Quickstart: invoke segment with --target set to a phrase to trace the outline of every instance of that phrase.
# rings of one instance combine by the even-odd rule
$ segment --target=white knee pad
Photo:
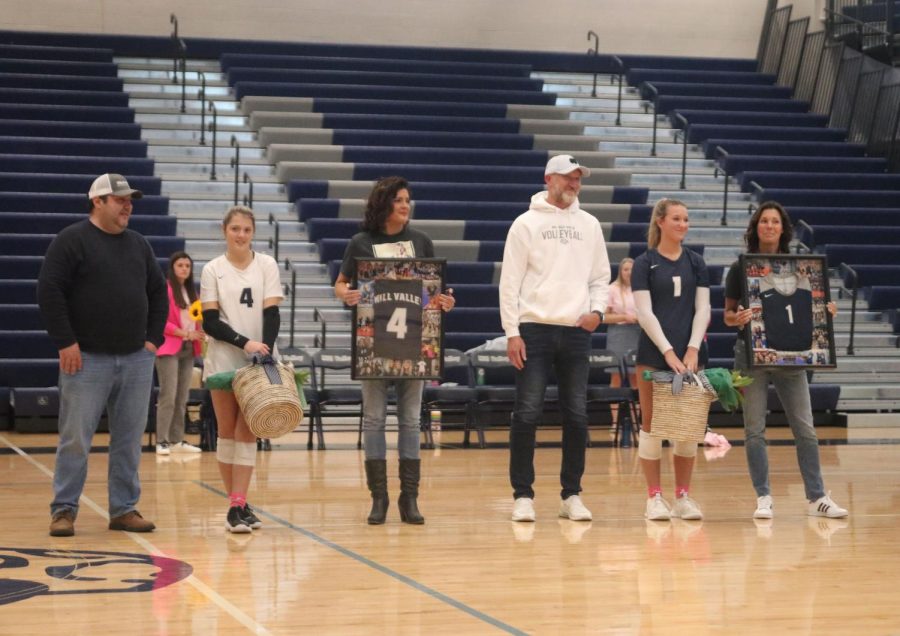
[[[673,454],[681,457],[692,458],[696,456],[698,447],[698,443],[694,441],[673,441]]]
[[[638,454],[641,459],[650,460],[660,460],[662,455],[662,439],[651,436],[648,432],[641,430],[639,434],[639,450]]]
[[[236,465],[247,466],[254,467],[255,463],[257,448],[255,442],[235,442],[234,458],[232,463]]]
[[[235,443],[234,439],[217,437],[217,444],[216,457],[219,462],[227,464],[232,464],[234,461]]]

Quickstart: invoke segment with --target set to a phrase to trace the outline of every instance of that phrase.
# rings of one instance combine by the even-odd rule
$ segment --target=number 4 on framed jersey
[[[444,259],[387,259],[357,258],[354,284],[361,292],[360,302],[354,307],[351,346],[353,354],[352,378],[357,379],[375,378],[422,379],[438,379],[442,376],[443,344],[443,314],[436,299],[444,288],[445,264]]]
[[[747,254],[740,257],[743,291],[743,306],[753,310],[753,318],[744,332],[749,366],[781,366],[831,368],[837,366],[831,313],[827,310],[830,299],[827,269],[824,255]]]

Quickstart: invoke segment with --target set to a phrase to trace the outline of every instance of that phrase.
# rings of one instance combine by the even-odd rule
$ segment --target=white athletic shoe
[[[766,495],[757,498],[757,508],[753,514],[754,519],[773,519],[773,500],[770,495]]]
[[[588,521],[592,520],[592,513],[586,508],[578,495],[572,495],[561,502],[559,512],[559,517],[566,518],[573,521]]]
[[[648,498],[645,511],[645,519],[653,521],[666,521],[672,519],[672,511],[669,505],[663,498],[661,494],[656,494],[654,497]]]
[[[511,517],[512,521],[523,522],[535,522],[535,512],[532,498],[521,497],[516,499],[515,499]]]
[[[196,446],[190,444],[184,441],[178,443],[170,445],[171,453],[201,453],[202,449]]]
[[[809,503],[808,510],[808,515],[831,518],[843,518],[848,516],[848,510],[842,508],[835,503],[830,497],[830,492],[817,500]]]
[[[171,451],[171,447],[167,442],[163,442],[156,445],[156,454],[162,456],[168,456]]]
[[[697,503],[687,495],[684,495],[676,498],[675,503],[672,509],[672,517],[684,520],[702,520],[703,516],[701,511]]]

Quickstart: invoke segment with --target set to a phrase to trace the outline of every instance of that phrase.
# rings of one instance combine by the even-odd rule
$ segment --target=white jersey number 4
[[[387,332],[396,334],[397,339],[404,339],[408,330],[407,321],[407,308],[399,307],[394,309],[388,322],[385,328]]]

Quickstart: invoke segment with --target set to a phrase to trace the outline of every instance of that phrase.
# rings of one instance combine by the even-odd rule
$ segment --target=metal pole
[[[186,112],[186,47],[181,40],[182,54],[181,62],[182,84],[181,107],[180,111],[182,114]]]
[[[205,145],[205,122],[206,100],[206,83],[205,74],[201,71],[197,73],[201,79],[201,88],[199,94],[201,102],[201,122],[200,129],[201,133],[199,145]]]
[[[236,135],[231,136],[230,144],[235,150],[235,156],[231,159],[230,164],[234,169],[234,205],[238,205],[239,199],[239,180],[240,158],[240,145],[237,140]]]
[[[172,82],[173,84],[177,83],[177,73],[178,69],[177,67],[178,59],[177,55],[178,31],[178,20],[175,14],[173,12],[170,16],[170,24],[174,25],[174,27],[171,36],[173,48],[173,77]]]
[[[721,226],[727,226],[728,193],[729,189],[729,176],[726,169],[723,168],[724,187],[723,206],[723,211],[721,221]]]
[[[211,165],[210,180],[217,181],[216,170],[216,154],[217,122],[217,113],[214,101],[209,101],[209,108],[214,118],[210,124],[210,130],[212,137],[212,150]]]
[[[588,49],[588,55],[594,55],[595,61],[599,51],[599,37],[597,33],[590,29],[587,35],[587,40],[591,41],[592,37],[594,40],[594,49]],[[593,72],[593,84],[591,96],[593,97],[597,97],[597,73]]]

